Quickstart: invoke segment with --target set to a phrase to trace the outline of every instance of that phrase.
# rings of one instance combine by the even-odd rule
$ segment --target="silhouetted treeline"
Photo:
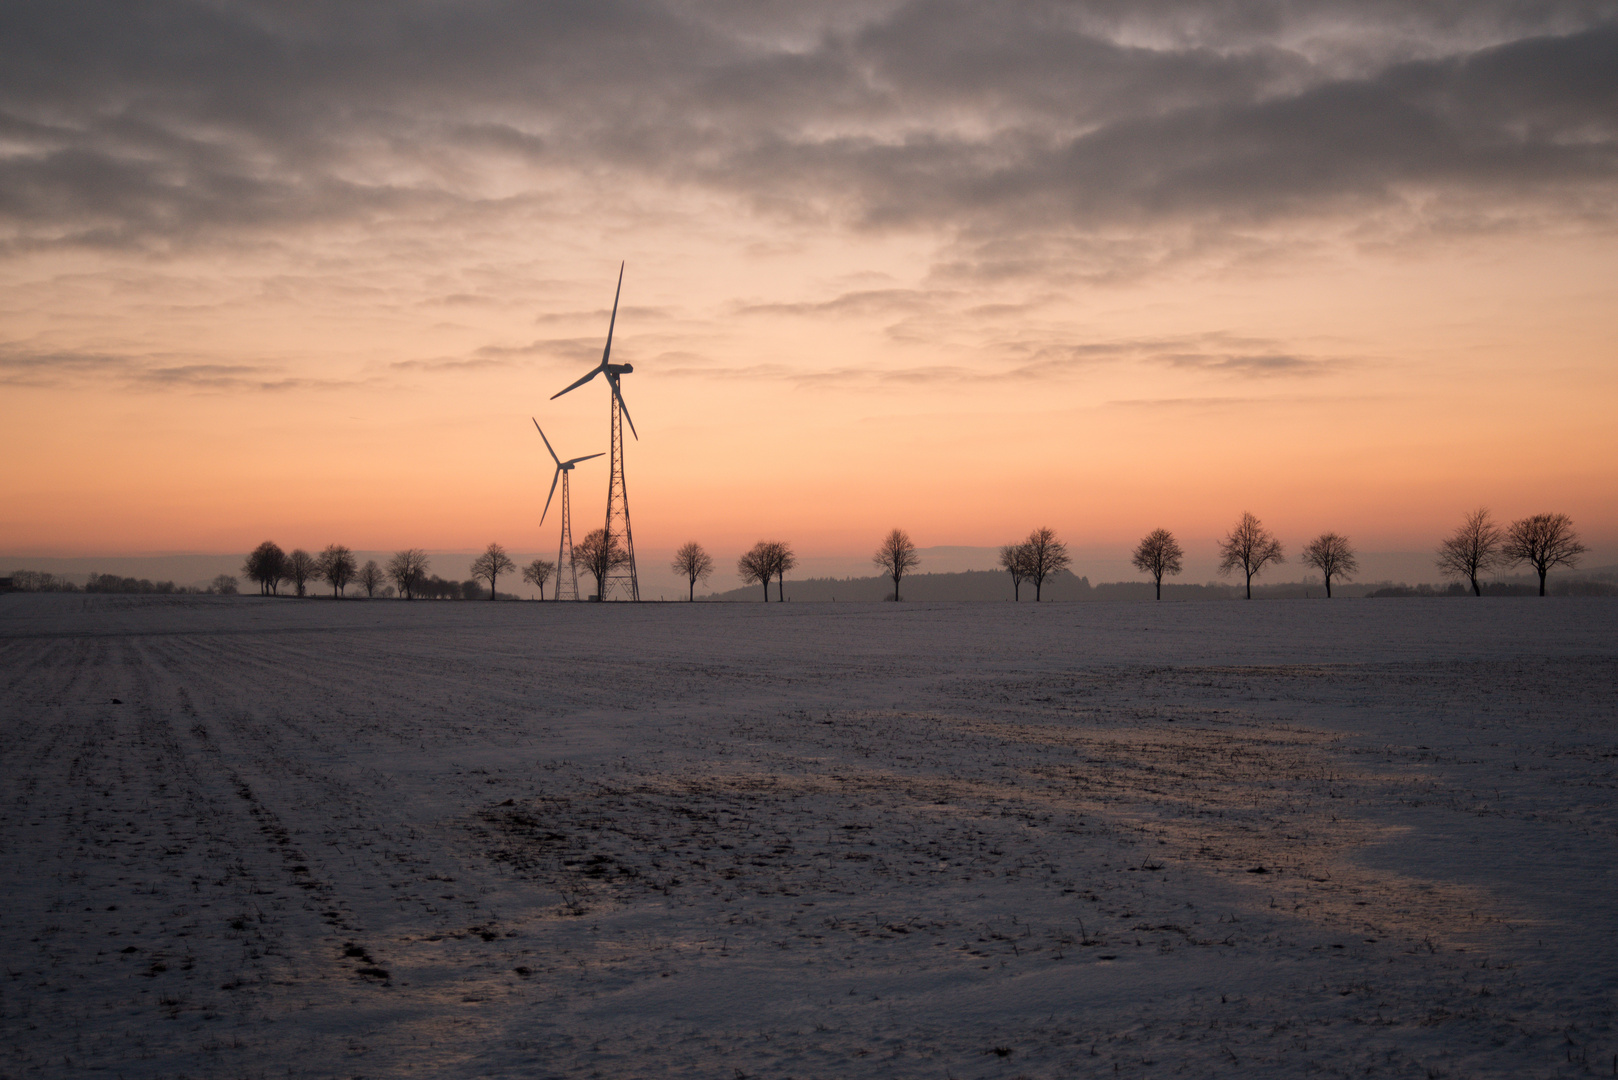
[[[2,579],[11,591],[32,592],[67,592],[172,595],[177,594],[202,595],[220,594],[233,595],[238,591],[237,579],[229,575],[220,574],[207,586],[179,585],[169,580],[160,581],[93,572],[89,574],[85,585],[79,586],[62,575],[30,570],[15,570],[8,579]]]
[[[435,574],[419,580],[413,587],[413,593],[416,598],[450,600],[481,600],[490,598],[489,590],[476,580],[457,581],[447,580]],[[518,597],[499,593],[499,599],[521,599]]]
[[[1618,582],[1586,579],[1563,579],[1547,583],[1544,595],[1570,597],[1603,597],[1618,596]],[[1467,583],[1455,582],[1444,588],[1425,584],[1412,587],[1404,585],[1380,587],[1366,594],[1371,598],[1473,596],[1473,591]],[[1495,581],[1478,583],[1482,596],[1530,597],[1539,595],[1539,584],[1520,580],[1516,582]]]
[[[15,570],[9,580],[9,588],[15,591],[36,592],[77,592],[82,591],[80,587],[61,576],[45,572],[22,570]]]

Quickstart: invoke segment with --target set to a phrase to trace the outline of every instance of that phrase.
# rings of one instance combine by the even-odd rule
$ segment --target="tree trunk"
[[[1246,574],[1246,599],[1251,601],[1251,578],[1252,574],[1249,570]]]
[[[691,578],[690,581],[688,595],[688,602],[694,602],[694,586],[695,578]]]
[[[1331,577],[1329,574],[1325,576],[1325,583],[1327,598],[1330,599],[1332,595],[1331,590]]]
[[[493,601],[496,597],[496,591],[495,584],[497,580],[497,575],[491,575],[491,593],[490,600]]]
[[[1156,600],[1160,602],[1161,598],[1161,575],[1156,576]]]
[[[1042,589],[1042,577],[1035,578],[1036,592],[1036,604],[1040,602]]]
[[[1481,590],[1480,585],[1475,575],[1473,575],[1470,580],[1476,597],[1481,597]]]
[[[769,603],[768,592],[768,579],[766,575],[762,580],[764,595],[764,602]]]
[[[1546,577],[1548,570],[1548,566],[1544,568],[1538,568],[1539,578],[1539,596],[1544,597],[1546,594]]]

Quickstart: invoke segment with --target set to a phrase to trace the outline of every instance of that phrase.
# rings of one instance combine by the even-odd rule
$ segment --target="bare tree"
[[[771,565],[778,582],[778,601],[784,601],[784,574],[796,567],[798,560],[790,544],[784,541],[771,541],[769,545],[769,550]]]
[[[1014,586],[1014,600],[1020,601],[1020,585],[1028,575],[1028,553],[1024,544],[1010,544],[1001,547],[999,557],[1001,567],[1009,572]]]
[[[297,597],[304,597],[307,582],[316,575],[318,568],[315,558],[301,548],[293,550],[286,558],[285,577],[294,585]]]
[[[421,549],[406,549],[398,552],[390,559],[387,569],[388,575],[407,600],[414,599],[415,590],[424,579],[430,566],[426,552]]]
[[[286,554],[273,542],[266,540],[247,556],[243,569],[245,575],[260,586],[261,595],[274,595],[277,591],[279,582],[285,579]]]
[[[544,585],[556,569],[555,564],[549,561],[536,558],[522,570],[523,580],[539,588],[540,600],[544,601]]]
[[[694,587],[697,582],[710,576],[714,569],[714,560],[695,540],[686,542],[676,553],[670,568],[676,573],[689,579],[688,602],[694,601]]]
[[[1156,589],[1156,600],[1161,601],[1162,578],[1166,575],[1177,575],[1182,572],[1182,560],[1184,552],[1171,532],[1159,527],[1142,539],[1133,554],[1133,564],[1140,570],[1153,576]]]
[[[222,573],[216,576],[207,588],[209,593],[220,595],[238,595],[238,579],[234,576]]]
[[[769,602],[768,591],[768,582],[775,572],[775,565],[773,547],[771,542],[760,540],[753,548],[738,559],[737,571],[744,583],[758,582],[763,586],[765,603]]]
[[[491,601],[496,599],[496,580],[501,573],[515,572],[516,567],[506,551],[500,544],[491,542],[483,553],[472,561],[470,568],[474,580],[488,580],[490,592],[489,597]]]
[[[1262,522],[1249,512],[1244,512],[1237,524],[1220,544],[1222,556],[1219,572],[1222,576],[1227,576],[1238,567],[1244,572],[1246,581],[1246,598],[1251,600],[1251,581],[1268,563],[1284,563],[1284,550],[1279,541],[1263,527]]]
[[[1301,557],[1303,563],[1321,571],[1324,577],[1327,598],[1331,597],[1332,577],[1339,576],[1346,580],[1358,571],[1357,558],[1347,537],[1330,531],[1321,535],[1304,547]]]
[[[593,599],[600,600],[605,579],[615,569],[627,564],[631,558],[614,535],[609,535],[604,528],[590,532],[574,550],[575,558],[580,561],[596,580],[596,592]]]
[[[315,560],[316,575],[333,586],[334,598],[341,596],[344,589],[356,572],[356,561],[350,550],[344,546],[333,544],[327,547]]]
[[[1527,562],[1537,571],[1539,578],[1539,596],[1546,595],[1546,577],[1549,569],[1557,565],[1577,567],[1578,559],[1587,549],[1578,538],[1570,518],[1565,514],[1538,514],[1513,522],[1507,529],[1501,555],[1512,564]]]
[[[1487,509],[1480,508],[1470,514],[1452,536],[1442,541],[1437,553],[1437,567],[1446,577],[1463,578],[1469,581],[1476,596],[1481,596],[1480,575],[1502,564],[1500,548],[1504,538],[1502,530],[1493,522]]]
[[[915,545],[907,532],[895,527],[883,540],[873,556],[873,563],[883,570],[894,582],[894,600],[898,602],[900,582],[905,573],[919,565],[920,559],[916,552]]]
[[[367,598],[373,598],[377,590],[384,584],[385,576],[383,571],[376,561],[372,559],[359,569],[356,578],[357,583],[366,590]]]
[[[1067,568],[1071,561],[1065,543],[1058,538],[1052,529],[1045,527],[1033,529],[1022,545],[1026,558],[1025,564],[1026,578],[1036,585],[1036,603],[1040,602],[1043,581]]]

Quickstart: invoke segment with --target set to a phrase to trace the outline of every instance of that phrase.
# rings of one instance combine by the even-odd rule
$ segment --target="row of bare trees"
[[[1218,570],[1221,576],[1229,576],[1239,571],[1243,574],[1246,599],[1252,599],[1252,581],[1267,566],[1285,562],[1284,546],[1254,514],[1245,511],[1235,525],[1219,543],[1221,559]],[[1332,594],[1333,578],[1349,579],[1358,569],[1357,557],[1349,538],[1335,532],[1325,532],[1307,543],[1302,550],[1301,562],[1322,572],[1328,599]],[[1132,554],[1133,565],[1153,578],[1157,599],[1161,601],[1163,577],[1182,573],[1184,550],[1170,531],[1158,527],[1142,539]]]
[[[761,540],[738,559],[737,570],[744,583],[757,582],[763,586],[765,603],[769,601],[768,583],[773,575],[778,581],[778,601],[784,601],[784,574],[797,566],[797,556],[788,542]]]
[[[1041,600],[1043,581],[1069,567],[1071,560],[1066,544],[1048,527],[1041,526],[1032,530],[1022,542],[1003,546],[999,552],[1000,566],[1010,574],[1014,588],[1014,599],[1020,601],[1020,585],[1025,581],[1033,582],[1036,592],[1036,603]]]
[[[1545,595],[1547,572],[1557,565],[1574,567],[1586,549],[1566,514],[1539,514],[1499,527],[1484,508],[1471,513],[1438,550],[1438,569],[1447,577],[1467,580],[1481,597],[1480,577],[1491,570],[1528,563],[1539,574],[1539,595]],[[314,557],[300,548],[288,554],[268,540],[249,554],[243,570],[265,595],[276,595],[281,583],[291,583],[302,598],[311,579],[325,581],[340,598],[349,582],[360,584],[370,598],[391,578],[402,597],[412,600],[426,579],[430,561],[422,549],[399,550],[383,568],[373,559],[361,568],[348,548],[333,544]],[[1252,599],[1252,581],[1268,566],[1286,562],[1283,544],[1255,515],[1246,511],[1219,543],[1221,576],[1242,572],[1247,599]],[[1023,582],[1033,583],[1037,603],[1045,581],[1072,564],[1066,544],[1047,526],[1033,529],[1023,541],[1000,548],[1000,566],[1011,575],[1016,600]],[[768,603],[770,579],[777,580],[777,600],[784,600],[784,575],[799,563],[789,542],[763,539],[738,559],[737,570],[744,582],[761,584]],[[1360,566],[1348,536],[1326,531],[1303,546],[1300,561],[1322,573],[1328,598],[1334,579],[1350,580]],[[1182,573],[1184,550],[1171,532],[1160,527],[1143,537],[1132,554],[1133,565],[1152,577],[1160,601],[1164,577]],[[609,573],[629,562],[628,552],[601,528],[574,547],[575,560],[595,578],[597,597]],[[882,540],[871,561],[894,581],[891,599],[899,600],[902,578],[921,564],[915,544],[905,529],[893,528]],[[694,586],[712,575],[716,562],[698,541],[689,541],[677,551],[670,569],[688,580],[688,600],[694,600]],[[495,599],[498,577],[518,570],[504,548],[495,542],[471,562],[472,578],[488,582],[490,600]],[[555,563],[537,558],[521,570],[523,580],[537,587],[543,600],[545,583],[558,572]]]
[[[1484,508],[1469,515],[1461,527],[1438,550],[1438,567],[1445,576],[1469,579],[1475,594],[1481,595],[1479,575],[1496,568],[1527,563],[1537,571],[1543,597],[1547,572],[1556,565],[1576,566],[1578,557],[1586,551],[1566,514],[1541,514],[1521,519],[1504,528],[1495,525]],[[1254,514],[1245,511],[1219,544],[1221,577],[1241,572],[1247,600],[1252,598],[1252,582],[1266,567],[1286,562],[1284,545]],[[1000,548],[1000,566],[1011,575],[1016,600],[1023,582],[1033,583],[1038,603],[1045,580],[1071,566],[1067,544],[1045,526],[1033,529],[1023,541]],[[1359,570],[1358,556],[1348,536],[1328,530],[1303,545],[1299,561],[1322,574],[1328,599],[1335,580],[1350,580]],[[738,560],[738,571],[744,582],[762,584],[767,603],[771,576],[778,581],[777,599],[784,598],[784,574],[798,563],[790,545],[782,541],[760,541]],[[1184,550],[1171,532],[1159,527],[1143,537],[1132,554],[1133,565],[1153,578],[1157,599],[1161,601],[1163,577],[1182,573]],[[921,563],[914,543],[906,530],[895,528],[884,537],[872,560],[894,582],[893,600],[899,600],[901,579]],[[693,540],[678,551],[671,568],[689,579],[691,600],[696,582],[707,578],[714,568],[713,559]]]
[[[1503,528],[1495,524],[1487,508],[1480,508],[1467,516],[1461,526],[1439,546],[1437,557],[1438,568],[1447,577],[1468,580],[1477,596],[1481,596],[1479,576],[1491,570],[1526,563],[1536,571],[1539,579],[1539,596],[1546,595],[1546,574],[1557,565],[1576,567],[1580,556],[1587,551],[1566,514],[1539,514],[1518,520]]]
[[[264,541],[247,556],[242,570],[249,579],[259,585],[261,595],[278,595],[282,583],[293,585],[297,597],[306,597],[309,583],[318,579],[331,585],[334,597],[341,598],[350,582],[364,588],[367,598],[375,597],[390,580],[405,599],[413,599],[428,579],[430,560],[423,549],[407,549],[396,552],[384,566],[373,559],[360,566],[349,548],[334,543],[315,556],[300,548],[287,553],[272,541]],[[504,548],[492,542],[485,551],[474,559],[471,566],[473,580],[488,581],[490,599],[495,599],[498,576],[517,569]]]
[[[1438,548],[1437,567],[1447,577],[1468,580],[1476,596],[1482,594],[1479,577],[1491,570],[1528,563],[1539,576],[1539,595],[1545,595],[1547,571],[1558,565],[1574,567],[1586,548],[1579,540],[1570,518],[1564,514],[1540,514],[1520,519],[1503,528],[1495,524],[1485,508],[1469,514],[1461,527]],[[1244,576],[1247,599],[1251,599],[1252,581],[1266,566],[1286,561],[1282,543],[1251,513],[1246,511],[1220,544],[1220,574],[1225,577],[1239,570]],[[1357,557],[1348,536],[1326,531],[1304,546],[1300,561],[1322,573],[1328,599],[1332,594],[1333,578],[1348,580],[1359,570]],[[1160,527],[1142,539],[1133,554],[1133,565],[1153,577],[1160,600],[1163,576],[1181,573],[1184,551],[1171,533]]]

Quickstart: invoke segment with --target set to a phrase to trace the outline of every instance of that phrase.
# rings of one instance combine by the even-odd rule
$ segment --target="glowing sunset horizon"
[[[1615,174],[1618,33],[1608,11],[1481,5],[1459,20],[1418,7],[1370,8],[1029,7],[993,13],[953,4],[730,7],[726,4],[349,7],[342,16],[264,6],[112,8],[85,24],[27,3],[7,13],[0,149],[0,377],[9,492],[0,513],[0,552],[58,555],[247,550],[269,536],[286,546],[476,550],[492,538],[523,551],[555,546],[554,521],[538,524],[553,467],[528,417],[536,416],[565,458],[607,450],[607,391],[598,383],[549,401],[601,354],[618,262],[627,261],[613,352],[640,437],[625,449],[637,549],[661,554],[694,537],[719,553],[779,535],[815,556],[861,556],[895,524],[926,546],[995,546],[1048,523],[1076,547],[1123,550],[1157,526],[1205,547],[1247,509],[1292,542],[1335,529],[1371,551],[1427,551],[1479,505],[1503,521],[1545,511],[1570,514],[1598,564],[1618,549]],[[608,473],[598,460],[574,474],[574,517],[600,518]]]

